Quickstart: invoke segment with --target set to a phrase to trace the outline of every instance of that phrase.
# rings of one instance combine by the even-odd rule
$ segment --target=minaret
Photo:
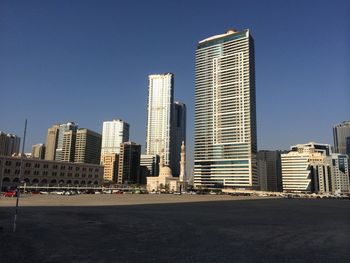
[[[185,146],[184,141],[182,141],[181,150],[180,168],[180,172],[179,179],[180,182],[185,182],[186,178],[186,159]]]
[[[164,150],[162,150],[160,154],[159,168],[165,167],[164,166]]]

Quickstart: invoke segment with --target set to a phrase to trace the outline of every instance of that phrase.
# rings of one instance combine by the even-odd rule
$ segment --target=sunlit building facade
[[[102,159],[102,155],[106,153],[110,153],[119,154],[120,152],[120,144],[129,140],[129,124],[119,119],[116,120],[108,121],[103,122],[102,140],[101,157]]]
[[[171,166],[171,131],[174,96],[174,75],[171,73],[161,74],[149,75],[148,111],[147,131],[146,146],[146,154],[156,154],[160,155],[163,150],[164,154],[164,159],[165,165]]]
[[[254,41],[249,30],[238,31],[229,29],[225,34],[214,36],[203,40],[198,43],[196,52],[195,99],[195,148],[194,181],[195,187],[218,188],[234,188],[257,189],[258,185],[256,157],[257,148],[256,127],[255,82]]]

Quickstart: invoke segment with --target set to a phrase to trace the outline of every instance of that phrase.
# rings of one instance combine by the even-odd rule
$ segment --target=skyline
[[[175,99],[186,103],[188,111],[187,134],[189,160],[193,160],[194,100],[194,56],[196,43],[212,35],[223,33],[232,26],[240,31],[246,28],[251,30],[255,40],[257,121],[258,149],[288,149],[291,145],[313,141],[332,144],[332,126],[349,119],[350,106],[348,100],[350,94],[349,83],[349,30],[350,20],[347,14],[350,9],[350,4],[345,1],[320,1],[316,6],[311,2],[295,5],[290,1],[283,2],[269,1],[266,5],[257,1],[250,1],[246,4],[238,0],[234,5],[225,0],[220,2],[237,10],[232,16],[229,8],[216,13],[210,9],[209,2],[204,1],[201,7],[182,1],[178,5],[169,2],[154,6],[160,1],[150,1],[149,5],[140,2],[139,8],[127,3],[118,4],[109,2],[101,4],[91,1],[85,4],[62,2],[41,3],[37,2],[26,3],[3,1],[0,5],[2,39],[0,43],[0,73],[0,84],[3,98],[10,98],[2,102],[6,113],[1,115],[0,130],[22,137],[24,119],[28,118],[26,153],[36,143],[45,142],[47,129],[55,123],[75,122],[80,126],[102,133],[102,121],[120,118],[130,124],[130,140],[140,143],[144,152],[146,143],[148,75],[169,72],[175,73]],[[174,11],[162,19],[148,18],[146,10],[158,15],[170,8]],[[215,22],[202,20],[214,12]],[[192,18],[194,7],[199,8],[196,19]],[[294,32],[298,34],[298,38],[290,37]],[[128,24],[123,23],[123,18],[127,18]],[[53,107],[52,98],[57,100]],[[116,9],[119,16],[113,16]],[[330,21],[324,22],[326,16]],[[313,14],[311,21],[309,13]]]

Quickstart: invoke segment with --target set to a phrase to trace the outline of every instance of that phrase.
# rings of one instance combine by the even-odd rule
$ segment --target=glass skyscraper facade
[[[195,187],[220,188],[236,188],[257,189],[258,183],[256,161],[257,144],[256,125],[255,80],[254,41],[248,29],[241,32],[234,30],[228,30],[225,34],[214,36],[199,42],[196,49],[195,78],[195,150],[194,173],[194,183]]]

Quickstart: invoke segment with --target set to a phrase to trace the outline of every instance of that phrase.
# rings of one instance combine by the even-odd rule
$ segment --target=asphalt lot
[[[27,197],[28,202],[25,206],[25,196],[21,200],[16,233],[12,233],[13,207],[5,204],[9,200],[0,199],[0,262],[157,262],[350,262],[350,200],[314,199],[259,199],[247,198],[243,200],[236,197],[204,196],[122,195],[116,205],[102,194],[92,202],[95,196],[65,197],[55,198],[48,196],[42,202],[40,196],[36,198]]]

